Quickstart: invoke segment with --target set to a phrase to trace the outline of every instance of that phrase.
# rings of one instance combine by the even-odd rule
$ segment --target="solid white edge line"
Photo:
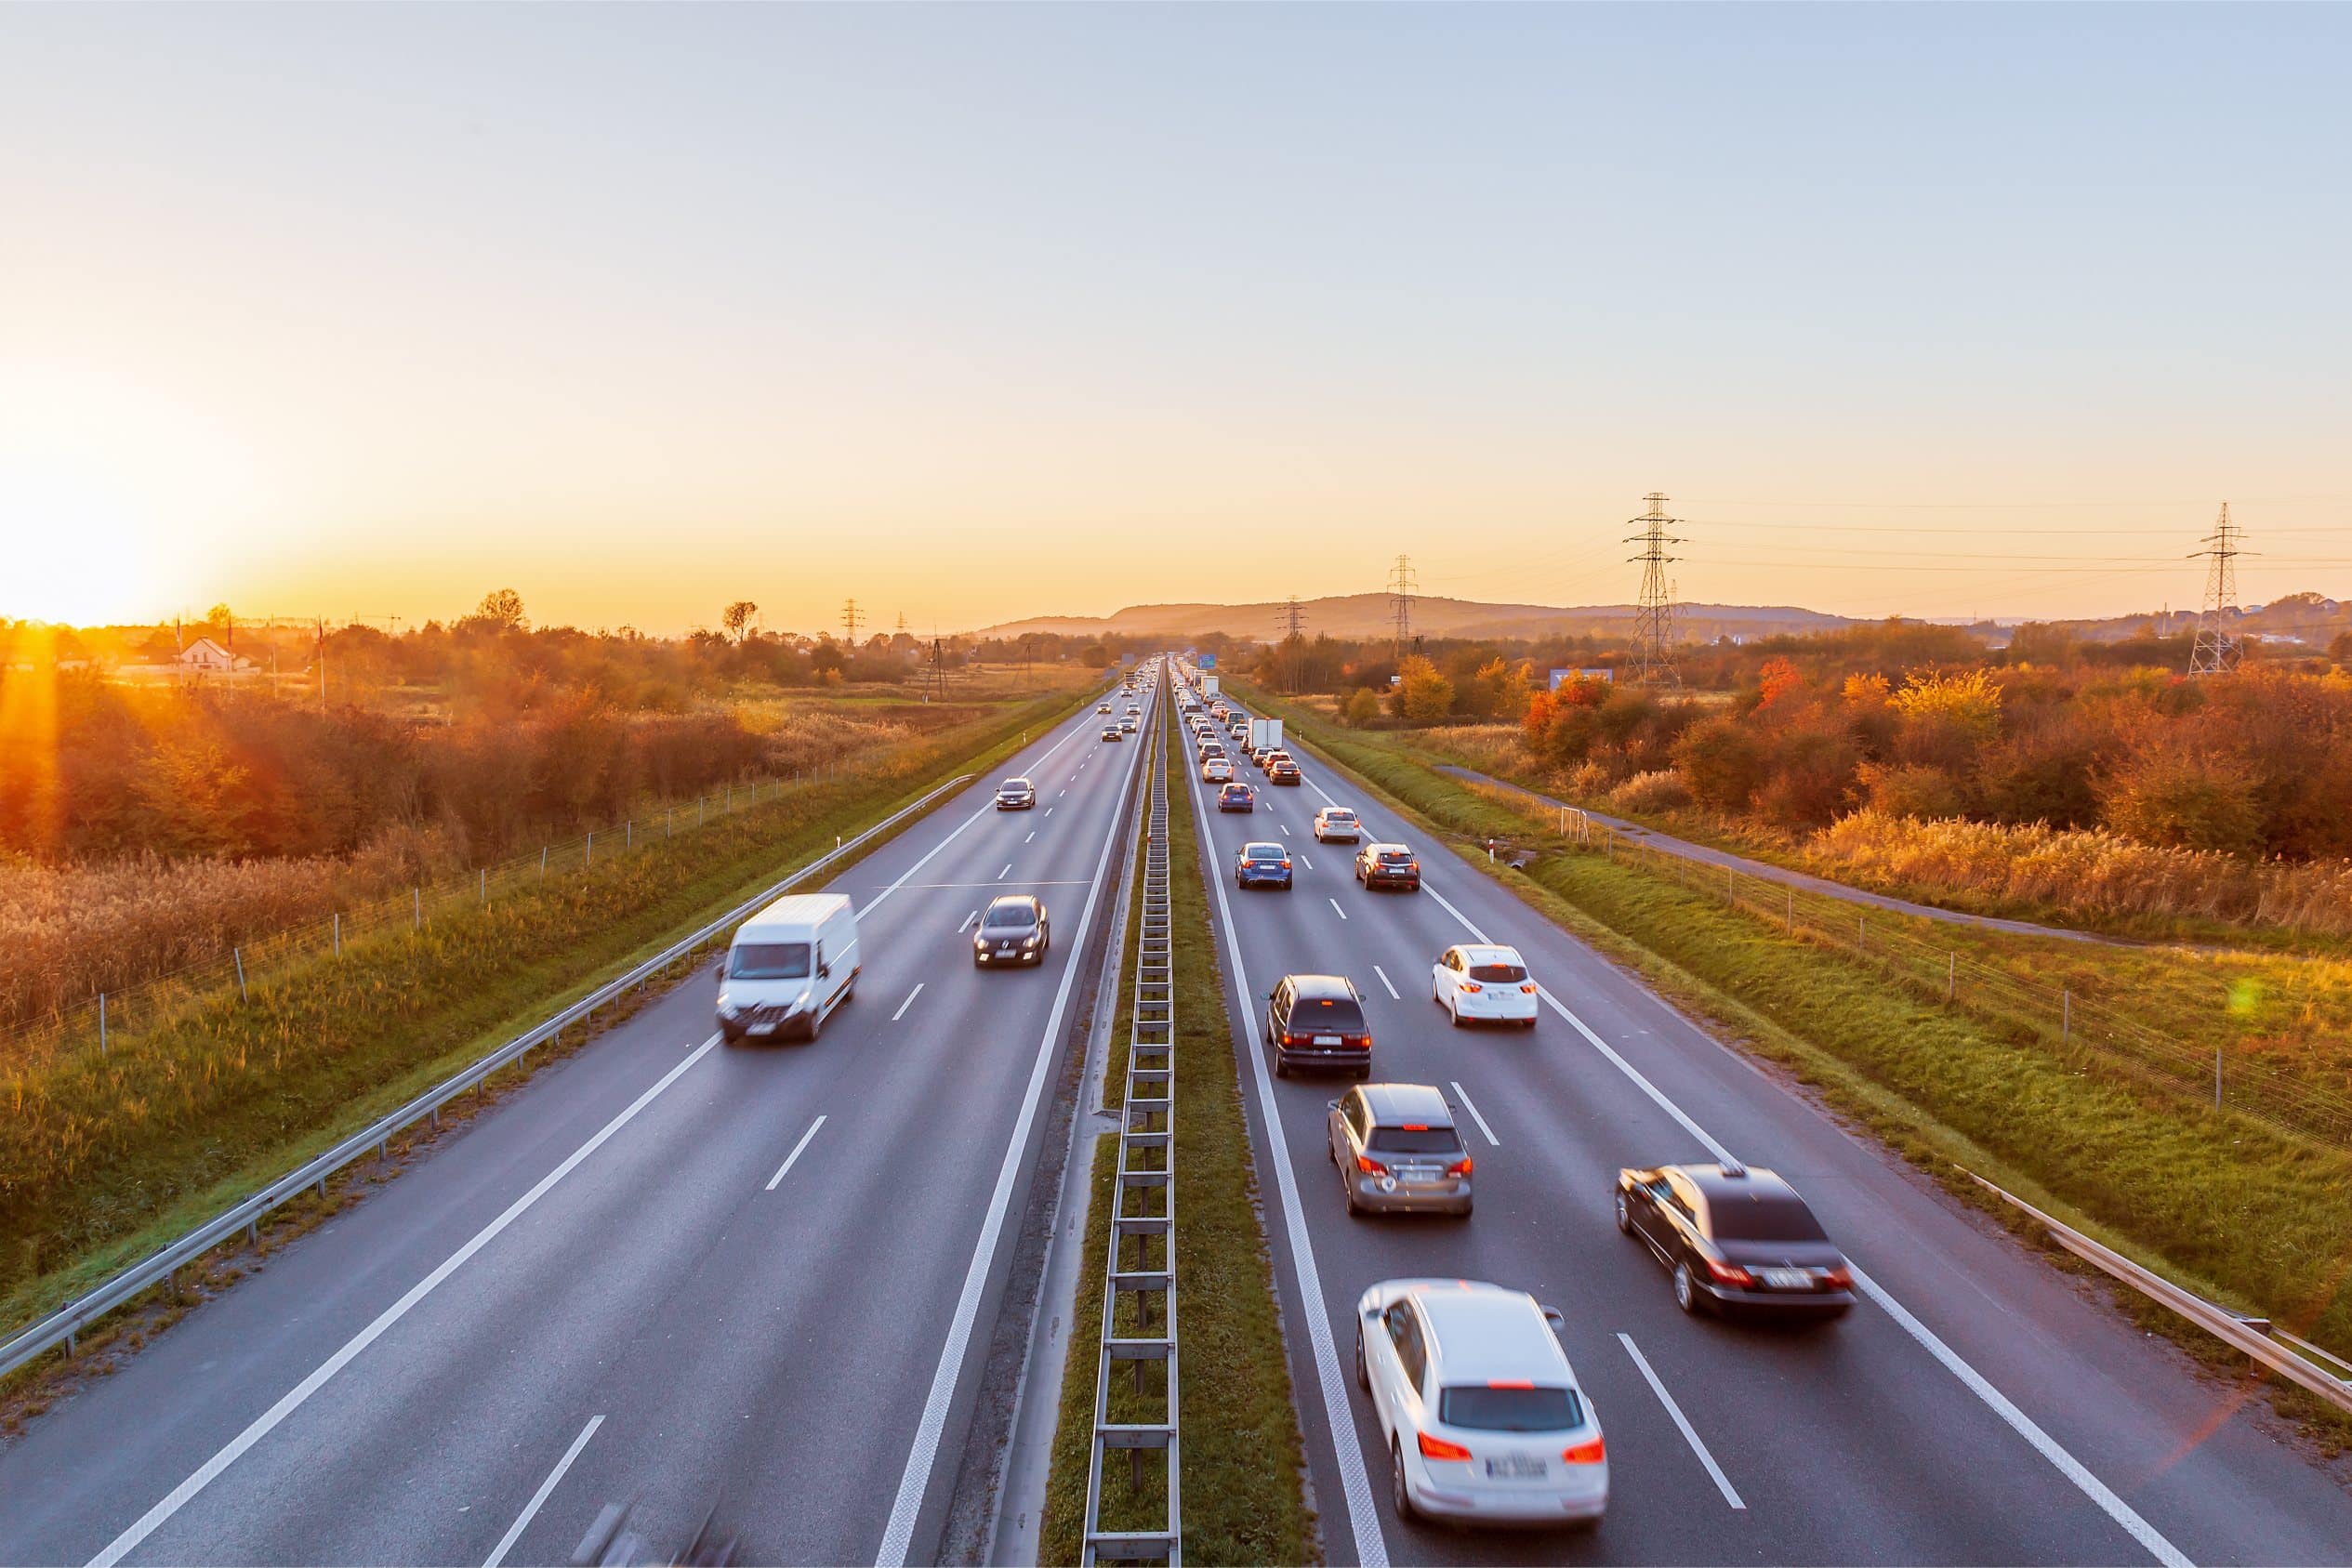
[[[2166,1568],[2194,1568],[2191,1561],[2059,1443],[1849,1258],[1849,1270],[1856,1286],[2019,1435]]]
[[[2193,1568],[2190,1560],[1973,1367],[1848,1258],[1855,1284],[1949,1371],[2166,1568]],[[1721,1160],[1729,1162],[1735,1157],[1547,990],[1539,987],[1540,996],[1624,1074]],[[1491,941],[1464,913],[1429,887],[1425,876],[1422,887],[1482,944]]]
[[[499,1568],[507,1553],[515,1544],[605,1418],[600,1414],[591,1417],[530,1499],[484,1562],[483,1568]]]
[[[895,1012],[892,1015],[891,1021],[895,1022],[900,1021],[921,992],[927,982],[918,982]]]
[[[1470,1113],[1480,1130],[1491,1146],[1499,1147],[1500,1142],[1459,1081],[1449,1081],[1458,1100]]]
[[[1388,1568],[1386,1544],[1355,1430],[1324,1296],[1283,1128],[1263,1058],[1262,1040],[1222,877],[1206,877],[1214,892],[1249,1048],[1252,1072],[1315,1364],[1358,1562],[1364,1568]],[[1209,841],[1210,824],[1200,789],[1189,789],[1204,842]]]
[[[559,1165],[245,1428],[91,1560],[91,1568],[112,1568],[356,1358],[717,1046],[723,1036],[714,1033]]]
[[[1338,905],[1335,897],[1327,900],[1334,910],[1343,921],[1348,918],[1345,910]]]
[[[826,1120],[826,1115],[819,1114],[793,1147],[783,1163],[766,1185],[764,1191],[773,1192]]]
[[[876,1560],[878,1568],[904,1568],[982,1296],[1009,1207],[1011,1191],[1037,1110],[1053,1050],[1079,967],[1068,960],[1035,1061],[1021,1110],[1000,1166],[978,1242],[969,1266]],[[1114,810],[1071,951],[1082,951],[1103,889],[1121,818]],[[1148,747],[1124,755],[1139,759]],[[1140,765],[1131,759],[1127,766],[1131,776]]]
[[[1376,974],[1394,999],[1401,1000],[1401,995],[1381,967],[1376,962],[1373,966]]]
[[[1627,1333],[1618,1332],[1617,1337],[1732,1509],[1745,1511],[1745,1504],[1645,1357]]]

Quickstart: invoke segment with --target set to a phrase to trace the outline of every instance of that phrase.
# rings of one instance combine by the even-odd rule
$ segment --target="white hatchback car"
[[[1390,1453],[1392,1500],[1397,1515],[1516,1524],[1595,1522],[1606,1509],[1608,1472],[1602,1430],[1553,1330],[1559,1317],[1522,1292],[1468,1280],[1407,1279],[1378,1284],[1358,1299],[1355,1369]]]
[[[1539,1011],[1539,993],[1516,948],[1498,945],[1464,944],[1447,948],[1433,967],[1433,1002],[1447,1008],[1456,1028],[1481,1021],[1508,1022],[1533,1029]]]

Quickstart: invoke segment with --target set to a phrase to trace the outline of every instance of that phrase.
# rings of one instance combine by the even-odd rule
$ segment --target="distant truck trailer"
[[[1283,721],[1278,718],[1252,718],[1249,722],[1249,747],[1253,753],[1261,748],[1279,748],[1283,742]]]

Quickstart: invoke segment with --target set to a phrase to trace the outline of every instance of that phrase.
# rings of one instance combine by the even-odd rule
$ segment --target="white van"
[[[717,1015],[720,1029],[730,1045],[745,1038],[817,1037],[826,1016],[850,998],[860,969],[854,907],[847,897],[836,893],[783,896],[739,927],[720,968]]]

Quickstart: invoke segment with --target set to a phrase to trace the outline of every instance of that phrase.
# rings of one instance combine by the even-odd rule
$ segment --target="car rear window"
[[[1399,864],[1409,862],[1413,857],[1408,850],[1385,850],[1379,853],[1378,859],[1381,863]]]
[[[1352,998],[1302,997],[1294,1003],[1290,1018],[1290,1027],[1297,1032],[1324,1032],[1362,1033],[1365,1027],[1362,1009]]]
[[[1527,973],[1521,966],[1506,964],[1483,964],[1471,966],[1468,971],[1470,978],[1482,982],[1513,983],[1524,982]]]
[[[749,943],[738,943],[731,953],[729,973],[731,978],[749,980],[788,980],[808,978],[810,974],[811,944],[804,942]]]
[[[1245,846],[1244,852],[1246,857],[1254,861],[1278,861],[1283,858],[1283,849],[1280,844],[1258,843]]]
[[[1034,913],[1028,906],[1020,904],[995,905],[987,910],[983,924],[989,928],[1020,928],[1035,924]]]
[[[1368,1139],[1369,1148],[1379,1151],[1416,1154],[1444,1154],[1460,1153],[1462,1147],[1458,1133],[1452,1127],[1432,1127],[1418,1129],[1392,1127],[1376,1127]]]
[[[1526,1432],[1566,1430],[1581,1425],[1583,1416],[1576,1391],[1566,1388],[1496,1387],[1487,1385],[1447,1386],[1441,1390],[1439,1416],[1445,1425],[1474,1430]]]
[[[1798,1200],[1777,1197],[1756,1198],[1726,1197],[1711,1192],[1708,1195],[1712,1234],[1718,1239],[1777,1242],[1827,1241],[1827,1236],[1807,1207]]]
[[[1355,820],[1354,815],[1351,810],[1340,809],[1331,809],[1323,813],[1328,822],[1352,822]]]

